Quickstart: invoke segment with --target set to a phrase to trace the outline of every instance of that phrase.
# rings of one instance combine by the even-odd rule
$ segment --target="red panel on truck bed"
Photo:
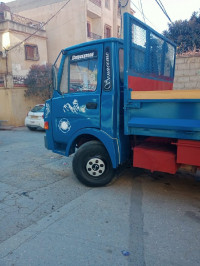
[[[178,168],[178,166],[176,162],[176,149],[170,146],[157,144],[155,143],[146,142],[144,143],[134,147],[133,150],[133,165],[134,167],[138,167],[148,169],[152,171],[157,171],[175,174]]]
[[[173,86],[173,83],[171,82],[158,80],[154,79],[144,78],[132,76],[128,76],[128,87],[133,90],[136,91],[157,91],[168,90],[172,90]]]
[[[177,162],[179,163],[191,165],[200,166],[200,141],[182,140],[178,140],[177,145]]]

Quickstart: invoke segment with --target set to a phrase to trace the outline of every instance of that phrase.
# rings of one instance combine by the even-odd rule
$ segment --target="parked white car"
[[[30,130],[43,129],[44,129],[44,113],[45,105],[43,104],[37,104],[32,110],[28,112],[27,117],[25,119],[25,126],[27,126]]]

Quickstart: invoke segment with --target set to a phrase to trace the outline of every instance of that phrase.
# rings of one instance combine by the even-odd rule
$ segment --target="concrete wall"
[[[2,58],[0,55],[0,75],[3,74],[7,73],[6,72],[6,58]]]
[[[43,6],[44,9],[47,4],[52,4],[60,2],[62,2],[65,0],[42,0],[38,1],[28,0],[18,0],[16,1],[14,0],[11,2],[5,4],[12,8],[13,9],[14,7],[15,11],[13,12],[17,13],[23,10],[28,10],[33,8],[37,8],[39,6],[37,5]]]
[[[33,64],[42,65],[48,63],[47,56],[47,43],[46,32],[43,30],[39,30],[38,32],[28,39],[26,38],[35,32],[35,28],[9,20],[6,20],[0,23],[0,49],[3,53],[0,54],[0,79],[6,80],[4,83],[4,87],[9,88],[13,88],[13,81],[11,80],[12,76],[21,77],[25,77],[27,74],[30,68]],[[35,60],[26,60],[25,55],[25,45],[37,45],[38,49],[39,57]],[[7,49],[7,53],[5,53],[5,49]],[[2,81],[0,85],[2,86]],[[14,49],[10,49],[14,47]]]
[[[16,126],[23,126],[24,124],[24,120],[29,110],[35,106],[37,104],[43,103],[40,98],[34,97],[36,98],[25,98],[24,95],[26,88],[22,88],[18,87],[20,88],[8,89],[0,88],[0,120],[5,120],[9,121],[5,124],[7,125]]]
[[[21,45],[14,49],[9,53],[12,72],[13,75],[17,75],[26,76],[30,68],[33,64],[42,65],[47,63],[47,47],[46,38],[41,36],[34,36],[30,38],[29,38],[26,42],[21,44]],[[26,60],[25,57],[25,50],[24,46],[25,44],[36,45],[38,46],[39,58],[40,59],[36,61],[32,60]],[[23,41],[27,36],[28,35],[21,32],[16,33],[11,31],[10,36],[10,40],[12,45],[14,45],[18,43]]]
[[[118,11],[118,0],[110,0],[110,7],[109,9],[105,7],[105,0],[101,0],[101,8],[89,0],[73,0],[68,3],[45,27],[47,34],[47,38],[48,58],[50,63],[54,63],[60,50],[70,46],[88,41],[91,41],[91,38],[87,38],[87,20],[91,23],[92,33],[102,36],[104,39],[104,30],[105,24],[111,26],[111,35],[117,38],[117,31],[121,21],[119,16],[117,15]],[[30,18],[38,21],[45,22],[55,14],[67,2],[63,0],[42,0],[38,1],[26,0],[18,0],[7,4],[12,9],[12,12],[17,13],[22,16]]]
[[[50,63],[54,63],[55,60],[61,49],[63,49],[69,46],[83,42],[83,40],[86,41],[87,31],[86,1],[84,0],[80,0],[78,1],[71,1],[64,7],[62,11],[51,20],[45,27],[47,34],[47,42],[48,58]],[[46,1],[46,5],[32,8],[30,5],[30,9],[19,12],[18,14],[35,20],[45,22],[51,17],[64,5],[65,1],[56,1],[53,3]]]
[[[173,89],[176,90],[185,90],[196,89],[200,89],[200,55],[198,56],[193,56],[181,57],[177,57],[176,61],[175,76],[174,85]]]

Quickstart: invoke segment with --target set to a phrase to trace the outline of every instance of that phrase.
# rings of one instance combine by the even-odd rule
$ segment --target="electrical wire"
[[[16,48],[26,41],[33,36],[39,31],[46,25],[56,16],[57,16],[57,15],[61,10],[65,8],[65,6],[72,0],[68,0],[57,12],[53,15],[44,23],[35,31],[30,35],[22,41],[15,45],[6,51],[8,52]]]
[[[146,23],[143,9],[142,0],[140,0],[140,7],[141,9],[144,22]]]
[[[155,28],[156,28],[154,24],[153,26],[153,24],[144,14],[144,18]],[[137,10],[142,14],[142,11],[135,5],[133,1],[131,1],[131,4],[134,5]]]
[[[156,2],[159,6],[165,15],[171,23],[172,23],[172,22],[164,6],[161,1],[162,0],[155,0]]]
[[[155,0],[156,2],[159,6],[163,12],[167,17],[170,21],[171,21],[170,17],[169,17],[165,8],[161,1],[162,0]]]
[[[124,5],[121,4],[121,0],[119,0],[119,3],[122,8],[126,7],[128,5],[129,1],[130,0],[127,0],[126,4]]]

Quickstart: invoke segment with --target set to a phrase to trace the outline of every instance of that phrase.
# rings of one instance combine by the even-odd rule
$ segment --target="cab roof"
[[[87,46],[87,47],[91,45],[95,45],[107,43],[113,42],[111,43],[118,43],[123,44],[123,40],[118,38],[107,38],[105,39],[94,40],[92,41],[86,42],[72,46],[66,48],[62,50],[63,55],[64,54],[69,51],[80,48]]]

